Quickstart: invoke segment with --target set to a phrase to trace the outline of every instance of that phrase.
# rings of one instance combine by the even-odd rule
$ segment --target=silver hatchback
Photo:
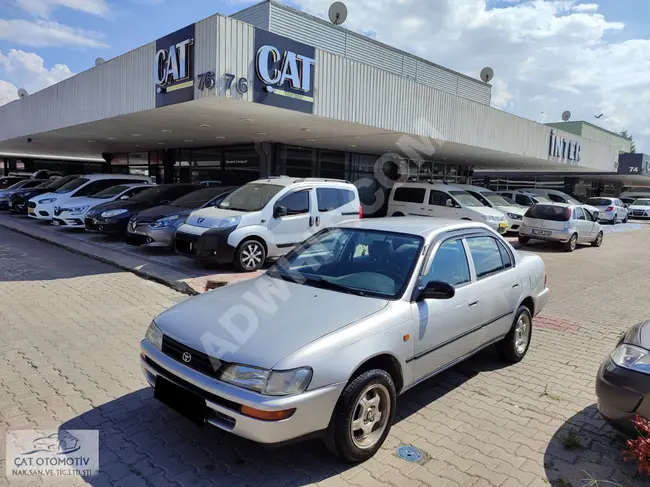
[[[397,396],[492,344],[506,362],[520,362],[529,348],[534,317],[548,301],[544,263],[538,255],[517,253],[498,233],[483,224],[453,220],[405,217],[361,220],[323,230],[286,255],[263,276],[230,285],[187,300],[160,314],[151,324],[141,345],[141,364],[146,379],[154,388],[154,397],[200,424],[205,423],[260,443],[275,444],[306,437],[322,436],[331,450],[349,462],[361,462],[372,456],[386,439],[395,416]]]

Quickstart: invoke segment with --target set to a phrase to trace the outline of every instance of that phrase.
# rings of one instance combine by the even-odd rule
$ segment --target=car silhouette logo
[[[182,355],[182,359],[185,363],[189,363],[191,361],[192,357],[190,353],[188,352],[184,352]]]
[[[198,218],[197,223],[201,224],[204,220],[205,222],[205,218]]]

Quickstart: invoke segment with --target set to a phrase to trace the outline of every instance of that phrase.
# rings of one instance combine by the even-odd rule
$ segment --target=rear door
[[[403,215],[422,216],[428,216],[425,207],[425,200],[427,191],[425,188],[402,186],[395,189],[393,195],[393,207],[391,211],[391,216],[398,212],[405,214]]]
[[[315,189],[317,204],[312,213],[314,216],[314,226],[319,229],[334,226],[343,221],[358,218],[359,213],[358,206],[354,204],[356,198],[353,191],[334,187],[319,187]]]

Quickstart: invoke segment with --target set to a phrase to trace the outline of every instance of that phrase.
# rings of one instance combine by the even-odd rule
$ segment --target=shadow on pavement
[[[544,466],[549,483],[554,486],[594,486],[631,487],[650,486],[650,476],[637,473],[635,463],[623,461],[622,452],[625,446],[625,438],[603,420],[594,404],[584,409],[566,421],[554,434],[546,448],[544,456]]]

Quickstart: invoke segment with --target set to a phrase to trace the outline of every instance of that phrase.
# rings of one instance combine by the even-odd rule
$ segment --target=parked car
[[[0,190],[0,210],[9,210],[9,200],[10,196],[13,192],[24,188],[25,189],[36,187],[43,184],[46,184],[50,181],[46,180],[29,179],[25,180],[19,181],[5,189]]]
[[[33,173],[30,177],[33,179],[37,179],[41,178],[46,179],[51,179],[59,177],[63,177],[66,173],[59,171],[51,171],[46,169],[42,169]]]
[[[650,218],[650,198],[638,198],[628,207],[629,217],[639,219]]]
[[[624,432],[631,433],[636,432],[632,423],[637,413],[645,418],[650,418],[650,320],[631,327],[618,342],[615,348],[609,356],[605,358],[600,367],[596,379],[596,390],[598,410],[603,418],[614,427]]]
[[[179,226],[184,223],[191,212],[198,209],[219,205],[228,195],[234,191],[235,187],[214,186],[189,193],[165,205],[158,206],[142,211],[131,218],[127,227],[127,244],[139,246],[149,246],[174,248],[174,236]]]
[[[598,216],[599,220],[615,224],[620,221],[623,223],[627,223],[628,219],[628,210],[625,205],[620,199],[611,197],[591,197],[584,204],[594,207],[598,210]]]
[[[88,212],[97,206],[114,201],[121,201],[128,200],[134,196],[147,189],[151,189],[153,185],[149,184],[135,183],[137,184],[126,184],[113,186],[88,197],[75,199],[66,206],[55,206],[52,221],[53,225],[68,228],[85,228],[85,217]]]
[[[469,220],[483,222],[495,229],[500,233],[505,233],[508,226],[508,221],[502,212],[485,206],[473,196],[459,186],[442,183],[429,183],[408,182],[401,184],[397,184],[392,188],[389,198],[387,211],[389,216],[422,216]]]
[[[553,201],[546,197],[535,193],[534,190],[507,190],[505,191],[497,191],[498,194],[515,202],[525,207],[530,207],[535,204],[542,203],[552,203]]]
[[[12,192],[9,198],[9,206],[11,211],[17,213],[27,215],[28,211],[28,201],[36,196],[55,191],[70,181],[81,176],[78,175],[71,175],[51,180],[39,186],[27,189],[22,189]]]
[[[635,203],[636,198],[624,197],[626,198],[620,197],[622,198],[618,198],[622,201],[626,207],[627,209],[628,207]]]
[[[240,187],[215,207],[209,207],[192,212],[185,223],[178,228],[175,238],[176,252],[199,260],[224,264],[232,262],[239,271],[255,271],[263,265],[266,259],[280,257],[318,230],[336,225],[346,220],[362,218],[362,211],[357,189],[353,184],[346,181],[314,178],[299,178],[283,176],[258,180]]]
[[[501,196],[488,188],[477,186],[457,184],[458,187],[466,191],[482,203],[485,207],[493,208],[501,213],[506,217],[508,225],[505,231],[518,231],[526,211],[521,205],[512,205]]]
[[[559,190],[542,188],[534,188],[529,191],[535,194],[546,198],[551,201],[558,203],[562,203],[579,205],[582,204],[581,202],[572,196]]]
[[[581,205],[571,205],[556,203],[538,204],[531,207],[526,213],[519,231],[519,242],[524,245],[533,239],[562,243],[565,250],[569,252],[574,251],[578,243],[588,243],[595,247],[601,247],[603,239],[603,232],[595,215]]]
[[[158,206],[168,204],[184,195],[202,188],[201,186],[192,184],[165,184],[152,187],[125,201],[119,200],[101,204],[88,211],[84,220],[86,230],[92,232],[116,235],[126,235],[128,224],[132,216],[137,214],[141,211]]]
[[[28,178],[27,177],[15,176],[3,176],[5,177],[0,177],[0,189],[5,189],[15,184],[20,181],[21,181]]]
[[[140,345],[142,368],[146,379],[154,388],[154,397],[196,421],[209,424],[260,443],[279,443],[307,436],[323,435],[329,448],[349,462],[361,462],[373,456],[389,433],[395,414],[397,396],[494,343],[505,362],[521,362],[529,348],[534,318],[548,301],[544,263],[538,255],[517,253],[498,233],[482,223],[408,217],[358,220],[326,229],[314,235],[261,277],[243,281],[186,300],[155,317]],[[255,302],[266,304],[271,294],[283,297],[257,310]],[[237,327],[231,324],[237,314]]]
[[[48,193],[32,198],[28,204],[28,216],[37,219],[51,221],[53,217],[55,206],[62,207],[67,206],[72,204],[80,198],[85,198],[116,185],[135,183],[146,184],[150,183],[150,178],[145,176],[100,174],[91,174],[79,177],[72,180],[50,193]]]

